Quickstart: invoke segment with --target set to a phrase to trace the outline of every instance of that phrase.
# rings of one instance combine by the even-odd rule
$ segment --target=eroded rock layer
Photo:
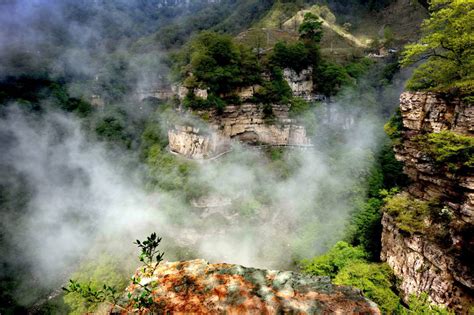
[[[190,158],[197,159],[212,157],[228,150],[230,140],[234,139],[247,144],[262,144],[280,146],[310,146],[311,142],[306,133],[306,129],[295,121],[289,117],[289,107],[285,105],[273,105],[270,112],[266,112],[264,107],[249,103],[240,105],[226,106],[222,113],[218,113],[214,110],[196,112],[208,121],[209,127],[206,131],[200,131],[190,127],[182,126],[176,126],[174,130],[169,130],[169,146],[172,151]]]
[[[312,277],[289,271],[277,271],[248,268],[242,266],[229,264],[210,264],[202,259],[182,262],[170,262],[160,264],[152,275],[145,277],[138,270],[137,275],[141,277],[141,284],[153,287],[153,305],[150,311],[159,313],[204,314],[280,314],[284,313],[301,314],[380,314],[376,305],[363,297],[359,291],[352,288],[332,285],[328,277]],[[141,290],[139,285],[130,285],[128,291],[133,293],[137,290]],[[133,312],[133,304],[128,309]]]
[[[402,232],[397,226],[394,219],[387,214],[383,217],[382,252],[382,259],[388,263],[400,279],[400,289],[405,296],[427,292],[434,302],[452,307],[461,313],[466,313],[473,301],[474,279],[472,271],[472,249],[474,245],[473,233],[474,213],[474,176],[469,170],[461,173],[452,172],[445,168],[440,168],[423,150],[418,136],[430,133],[436,133],[446,130],[469,136],[474,136],[474,108],[456,98],[449,99],[433,93],[421,92],[404,92],[400,98],[400,107],[403,124],[401,143],[395,147],[396,158],[404,163],[404,172],[411,178],[411,183],[407,190],[411,197],[427,201],[436,200],[450,216],[450,222],[443,226],[441,231],[434,224],[425,231],[411,234]]]

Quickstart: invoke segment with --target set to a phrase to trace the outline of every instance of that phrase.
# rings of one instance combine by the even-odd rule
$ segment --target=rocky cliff
[[[380,314],[376,305],[363,297],[358,290],[346,287],[332,285],[328,277],[318,277],[308,276],[289,271],[277,271],[248,268],[242,266],[222,263],[218,264],[210,264],[202,259],[193,261],[161,263],[152,275],[144,275],[140,269],[136,275],[141,278],[140,285],[153,287],[152,295],[153,303],[150,310],[157,313],[227,314],[338,314]],[[138,293],[143,289],[138,285],[130,285],[127,290],[133,294]],[[134,312],[134,305],[129,305],[127,311]]]
[[[474,207],[474,177],[470,169],[457,173],[446,167],[441,167],[426,153],[421,136],[446,130],[469,137],[474,136],[474,107],[456,98],[446,98],[436,94],[420,92],[415,93],[405,92],[400,96],[400,108],[403,124],[400,142],[395,148],[396,158],[404,163],[404,172],[412,179],[407,191],[410,197],[428,202],[436,201],[438,209],[432,208],[431,212],[442,212],[445,216],[444,222],[440,223],[430,218],[417,218],[425,221],[426,229],[413,233],[408,233],[400,229],[395,218],[385,213],[382,222],[383,226],[382,245],[382,260],[387,261],[401,281],[399,287],[405,296],[427,292],[434,302],[452,307],[460,313],[467,313],[468,308],[474,301],[474,278],[472,270]]]
[[[249,103],[224,107],[222,114],[213,109],[196,113],[207,120],[209,127],[206,132],[183,126],[177,126],[169,132],[169,146],[171,151],[190,158],[199,159],[216,156],[228,150],[230,141],[234,139],[252,145],[262,144],[280,146],[310,146],[311,142],[306,133],[306,129],[293,119],[289,118],[289,107],[285,105],[273,105],[270,112],[265,112],[265,107]]]

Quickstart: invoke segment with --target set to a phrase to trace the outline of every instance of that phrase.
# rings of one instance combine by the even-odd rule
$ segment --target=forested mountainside
[[[467,314],[473,311],[473,281],[472,276],[474,112],[472,105],[474,62],[473,50],[474,3],[469,0],[350,0],[267,0],[185,0],[83,1],[12,0],[0,2],[0,314],[44,314],[206,312],[268,313]]]

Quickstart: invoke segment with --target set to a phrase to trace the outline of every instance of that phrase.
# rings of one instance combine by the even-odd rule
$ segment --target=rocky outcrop
[[[395,221],[387,214],[383,214],[382,253],[381,258],[391,266],[396,276],[400,278],[400,289],[405,296],[427,292],[433,302],[451,307],[460,313],[466,313],[470,304],[474,303],[474,279],[472,269],[474,238],[473,232],[474,214],[474,177],[471,171],[455,173],[439,166],[423,152],[418,136],[430,133],[435,133],[446,130],[469,136],[474,136],[474,108],[456,98],[448,99],[434,93],[422,92],[404,92],[400,98],[400,108],[403,124],[401,143],[395,147],[396,158],[404,163],[404,171],[412,181],[407,190],[411,197],[427,201],[437,200],[444,211],[449,214],[449,221],[440,225],[431,221],[427,229],[411,235],[398,229]]]
[[[190,158],[199,159],[212,157],[228,150],[229,144],[232,139],[245,143],[254,145],[261,144],[279,146],[311,146],[311,142],[304,127],[298,124],[296,120],[289,118],[289,107],[285,105],[273,105],[271,113],[266,113],[264,107],[249,103],[245,104],[225,107],[222,113],[218,113],[214,110],[196,112],[199,116],[205,117],[209,125],[208,131],[200,134],[195,128],[183,126],[178,126],[173,130],[169,130],[169,144],[171,151]]]
[[[208,159],[219,155],[226,152],[230,149],[230,144],[229,139],[215,132],[210,132],[200,133],[200,129],[189,126],[176,126],[168,131],[169,147],[171,152],[177,153],[185,157],[193,159]]]
[[[180,262],[169,262],[160,264],[152,275],[144,275],[140,269],[135,276],[140,277],[142,286],[148,285],[153,288],[152,294],[153,304],[150,308],[151,312],[161,313],[202,314],[280,314],[284,313],[315,314],[380,314],[376,305],[363,297],[360,291],[352,288],[332,285],[328,277],[313,277],[289,271],[278,271],[258,269],[223,263],[211,264],[203,260],[195,260]],[[126,289],[133,294],[138,293],[142,290],[140,285],[132,284]],[[127,310],[132,313],[135,307],[131,304]]]
[[[283,77],[287,82],[291,89],[294,96],[300,97],[310,102],[313,98],[313,92],[314,88],[313,85],[312,72],[313,72],[312,68],[305,69],[298,73],[291,69],[286,68],[283,73]]]
[[[396,158],[404,163],[404,170],[413,182],[408,191],[415,197],[426,200],[437,198],[449,205],[462,220],[469,223],[474,223],[474,177],[472,173],[462,174],[456,174],[450,173],[445,170],[441,172],[423,152],[420,148],[420,144],[415,141],[416,137],[423,134],[448,130],[465,135],[474,136],[474,107],[463,103],[458,99],[444,99],[435,93],[419,92],[414,93],[406,92],[400,96],[400,109],[404,127],[402,143],[395,148]]]
[[[388,214],[384,214],[382,222],[383,226],[382,243],[383,250],[380,258],[390,265],[394,272],[401,280],[399,289],[406,295],[427,292],[433,302],[451,307],[465,314],[474,301],[472,294],[474,286],[474,279],[471,268],[464,263],[455,255],[450,255],[446,249],[432,241],[424,235],[408,235],[401,232]]]

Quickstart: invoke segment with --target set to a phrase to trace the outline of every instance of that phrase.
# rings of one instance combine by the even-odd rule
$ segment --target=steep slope
[[[472,266],[474,238],[473,232],[474,214],[474,176],[470,167],[440,164],[426,149],[431,143],[430,135],[443,135],[447,132],[454,137],[461,135],[472,139],[474,135],[474,107],[456,98],[447,98],[437,94],[425,92],[406,92],[401,95],[400,106],[403,123],[401,142],[395,147],[396,158],[404,163],[404,172],[413,180],[407,191],[408,195],[394,197],[403,202],[397,205],[401,208],[394,212],[394,207],[384,215],[383,221],[382,250],[382,260],[387,261],[401,281],[400,288],[405,295],[427,292],[434,303],[447,305],[465,314],[474,301],[474,282]],[[417,211],[425,206],[426,212],[420,211],[418,216],[410,218],[410,212]],[[447,139],[443,141],[442,146],[451,145]],[[473,147],[464,149],[472,153]]]

